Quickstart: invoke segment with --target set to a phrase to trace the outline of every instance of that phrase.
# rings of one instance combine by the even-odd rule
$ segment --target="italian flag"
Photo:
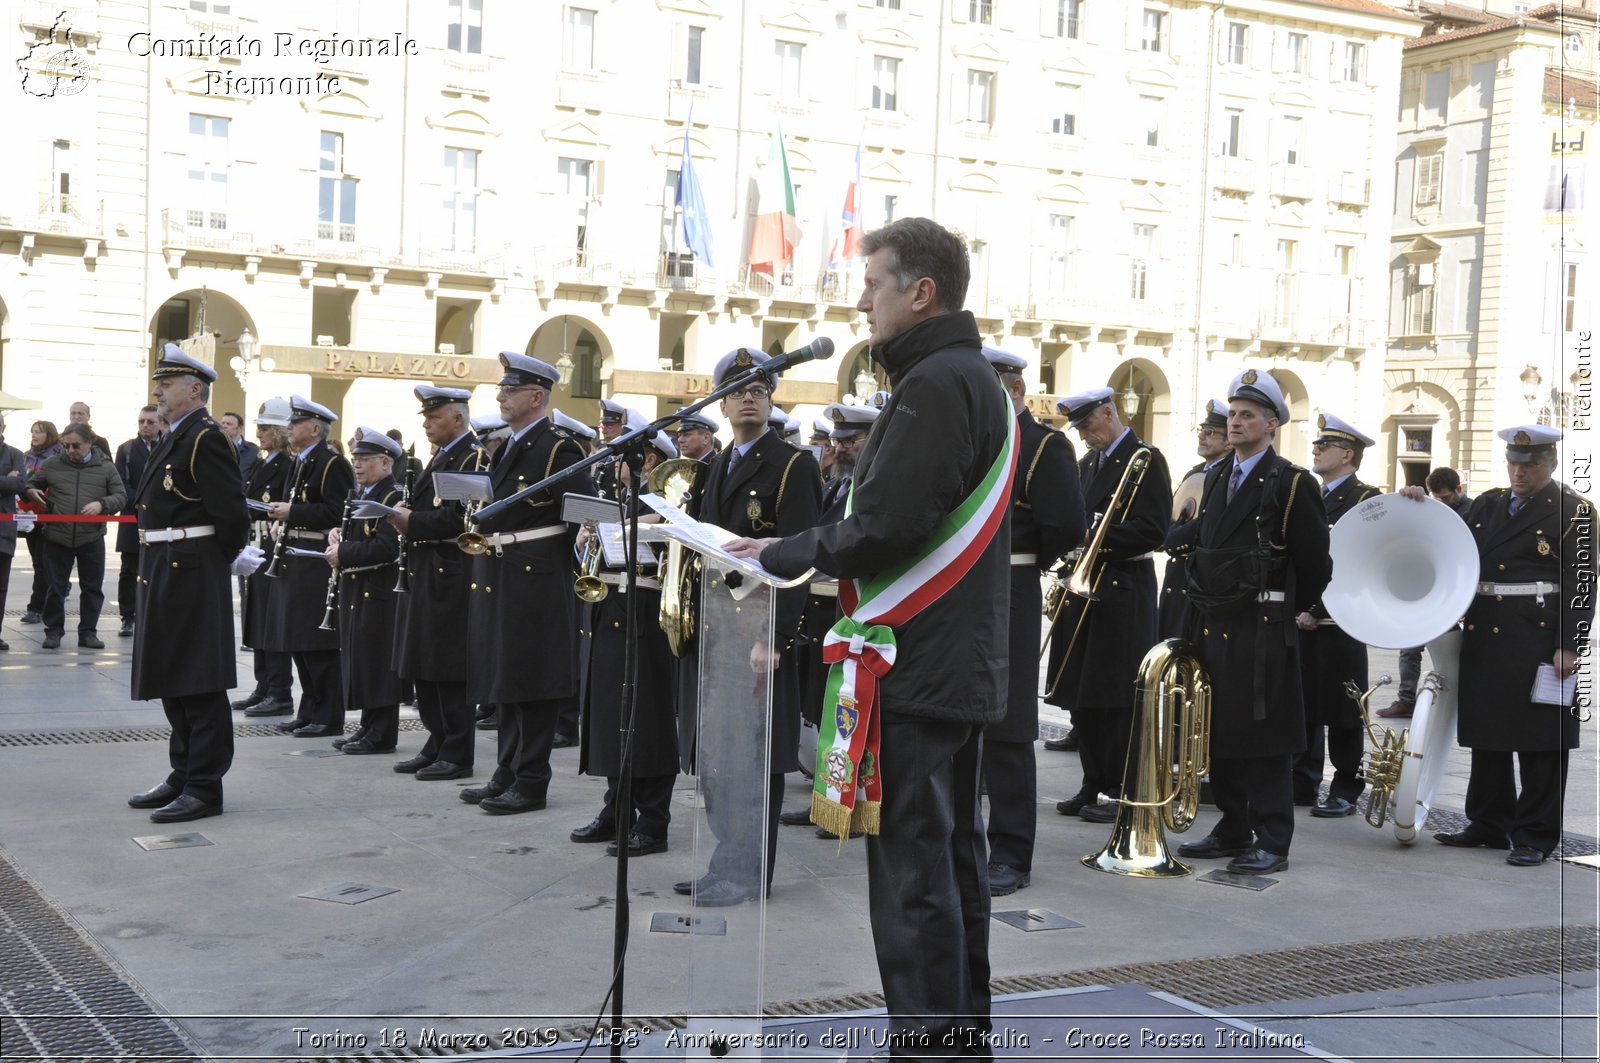
[[[802,237],[797,220],[795,194],[783,138],[780,127],[770,139],[768,159],[757,173],[757,209],[752,230],[749,260],[752,269],[774,275],[783,272],[792,260],[795,247]]]

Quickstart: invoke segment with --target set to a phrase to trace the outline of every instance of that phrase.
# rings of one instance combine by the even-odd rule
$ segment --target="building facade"
[[[578,0],[568,3],[449,0],[268,6],[207,0],[23,2],[11,36],[22,76],[4,87],[17,158],[0,175],[0,390],[40,400],[57,421],[77,398],[112,437],[147,396],[150,355],[166,339],[189,341],[225,367],[212,407],[251,410],[268,394],[303,391],[355,423],[406,426],[418,380],[475,385],[486,413],[499,349],[523,350],[572,369],[556,404],[588,419],[603,394],[652,412],[704,392],[715,359],[737,345],[786,350],[828,334],[842,356],[797,368],[779,398],[803,414],[872,383],[856,263],[829,261],[859,156],[855,209],[864,228],[921,213],[963,232],[973,256],[972,308],[988,341],[1029,356],[1037,412],[1054,415],[1052,396],[1110,383],[1142,433],[1183,460],[1197,412],[1245,364],[1277,370],[1302,426],[1321,408],[1355,416],[1382,406],[1396,123],[1403,41],[1419,32],[1419,17],[1369,0],[791,0]],[[768,146],[781,129],[801,237],[786,268],[762,274],[746,264],[758,186],[772,187]],[[712,255],[689,251],[674,200],[685,144],[704,196]],[[1282,447],[1303,462],[1309,434],[1291,427]]]

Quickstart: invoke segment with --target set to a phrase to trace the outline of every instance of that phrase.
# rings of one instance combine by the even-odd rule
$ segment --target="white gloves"
[[[231,564],[231,574],[240,577],[251,575],[262,565],[266,558],[265,553],[258,547],[252,544],[247,544]]]

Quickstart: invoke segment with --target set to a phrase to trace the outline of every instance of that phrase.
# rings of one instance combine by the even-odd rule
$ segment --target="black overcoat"
[[[376,518],[347,521],[339,546],[338,631],[342,661],[341,676],[345,709],[350,711],[398,705],[404,685],[392,665],[395,623],[398,532],[386,519]],[[402,495],[392,476],[388,476],[360,495],[394,507]]]
[[[819,465],[809,451],[786,443],[771,429],[757,439],[729,475],[730,442],[710,464],[694,505],[694,517],[744,537],[783,537],[814,527],[820,517],[822,488]],[[805,585],[776,592],[774,638],[783,659],[772,677],[772,708],[769,732],[772,774],[796,770],[803,683],[795,650],[799,643],[807,591]],[[679,703],[679,748],[684,770],[690,770],[697,734],[697,705],[692,697],[684,697]],[[691,644],[687,654],[698,653],[698,646]]]
[[[593,483],[585,470],[533,495],[477,526],[483,534],[547,528],[556,534],[492,549],[471,559],[468,598],[469,669],[467,699],[478,704],[501,704],[575,697],[578,692],[578,600],[573,592],[575,527],[561,521],[561,501],[568,492],[592,496]],[[495,455],[491,475],[495,500],[503,499],[582,460],[585,453],[569,432],[545,418],[529,428],[514,443],[508,440]]]
[[[243,627],[242,643],[247,647],[270,652],[284,652],[288,647],[267,644],[268,620],[272,590],[277,580],[266,576],[264,564],[245,579],[245,589],[241,612]],[[245,487],[246,498],[268,503],[283,500],[287,492],[292,460],[286,454],[274,452],[259,460],[252,468]],[[264,520],[252,520],[252,540],[265,552],[270,554],[273,542],[267,531],[272,522]]]
[[[665,631],[659,625],[660,590],[640,588],[637,592],[637,677],[635,693],[632,775],[636,777],[675,775],[679,769],[675,706],[676,659],[671,655]],[[621,698],[624,673],[626,593],[613,586],[605,599],[594,605],[585,716],[581,730],[580,772],[599,777],[619,776],[621,769]]]
[[[1017,470],[1013,485],[1011,512],[1011,588],[1009,654],[1016,666],[1011,669],[1005,717],[985,728],[986,741],[1032,742],[1038,738],[1038,670],[1027,665],[1037,660],[1043,628],[1041,574],[1084,540],[1085,518],[1074,447],[1063,433],[1039,422],[1026,409],[1017,414],[1020,437]],[[1034,555],[1035,561],[1020,564],[1015,555]]]
[[[1157,594],[1154,561],[1148,554],[1160,549],[1167,532],[1171,507],[1171,481],[1162,453],[1129,430],[1099,461],[1093,450],[1078,463],[1087,513],[1104,514],[1134,454],[1141,446],[1151,449],[1151,460],[1130,502],[1125,498],[1107,528],[1099,554],[1101,565],[1093,603],[1071,594],[1062,609],[1050,643],[1045,682],[1046,702],[1072,710],[1131,709],[1138,666],[1156,640]]]
[[[160,444],[160,440],[147,447],[144,440],[136,437],[126,441],[118,447],[114,463],[125,487],[127,496],[123,512],[136,515],[137,489],[142,481],[144,468],[149,457]],[[120,553],[136,553],[139,548],[137,525],[133,523],[118,523],[115,548]]]
[[[1182,552],[1194,552],[1190,564],[1190,634],[1212,686],[1212,757],[1237,758],[1299,753],[1306,748],[1306,726],[1300,679],[1300,634],[1293,618],[1317,603],[1331,576],[1328,526],[1316,480],[1310,472],[1281,459],[1269,446],[1230,502],[1225,495],[1234,461],[1221,462],[1209,472],[1198,518],[1172,530],[1167,546]],[[1255,559],[1259,553],[1258,521],[1265,530],[1272,562],[1259,580]],[[1207,551],[1234,551],[1235,566],[1217,564]],[[1258,600],[1263,590],[1284,600]],[[1263,508],[1269,478],[1276,484]]]
[[[1336,626],[1323,624],[1311,631],[1301,631],[1303,697],[1308,722],[1332,727],[1359,727],[1362,723],[1359,705],[1345,690],[1346,682],[1353,681],[1364,691],[1368,683],[1368,648]],[[1377,488],[1361,482],[1352,474],[1323,498],[1330,528],[1359,504],[1380,493]],[[1319,621],[1330,618],[1320,602],[1310,611]]]
[[[1546,582],[1561,588],[1542,597],[1476,594],[1466,615],[1461,658],[1458,741],[1467,748],[1503,751],[1548,751],[1578,747],[1578,721],[1566,707],[1533,702],[1530,695],[1538,665],[1550,662],[1558,647],[1580,653],[1585,647],[1594,612],[1595,583],[1593,505],[1554,480],[1510,516],[1510,490],[1494,489],[1476,498],[1466,520],[1480,551],[1480,582],[1507,584]]]
[[[274,578],[275,584],[269,595],[263,638],[266,648],[276,651],[299,652],[336,651],[339,647],[338,632],[322,630],[319,625],[325,609],[330,569],[321,553],[327,546],[327,532],[338,526],[355,483],[351,463],[324,441],[312,447],[293,463],[288,480],[293,488],[289,515],[283,523],[284,531],[315,534],[288,534]],[[314,551],[320,556],[294,556],[288,547]]]
[[[231,563],[246,543],[248,522],[241,477],[233,447],[203,406],[189,413],[150,456],[139,487],[138,526],[141,531],[211,525],[215,533],[206,537],[147,544],[141,549],[130,696],[139,701],[231,690],[236,681]]]
[[[487,454],[469,431],[436,453],[415,481],[404,548],[410,591],[398,596],[394,657],[395,669],[403,678],[433,682],[464,682],[468,672],[467,598],[468,594],[467,557],[455,543],[464,530],[464,509],[460,502],[443,502],[434,493],[433,472],[475,472],[487,468]]]
[[[1165,564],[1159,595],[1157,630],[1159,639],[1185,637],[1188,629],[1187,568],[1186,558],[1181,555],[1169,555]],[[1179,488],[1193,476],[1207,471],[1207,463],[1201,462],[1189,469],[1174,487],[1174,494],[1179,493]],[[1190,512],[1183,522],[1193,519],[1194,513]],[[1226,460],[1231,460],[1231,453]]]

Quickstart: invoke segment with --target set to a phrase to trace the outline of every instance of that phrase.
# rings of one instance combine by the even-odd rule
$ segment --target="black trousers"
[[[988,797],[988,859],[990,864],[1005,865],[1023,871],[1030,871],[1037,824],[1037,775],[1034,742],[997,742],[985,737],[982,746],[983,777]]]
[[[162,698],[163,708],[172,730],[169,740],[169,758],[171,770],[166,782],[176,789],[209,804],[220,804],[223,798],[222,779],[231,765],[234,749],[231,712],[226,691]]]
[[[545,798],[552,775],[550,760],[557,720],[568,703],[576,698],[501,703],[497,707],[497,765],[491,781],[528,797]]]
[[[1120,796],[1129,743],[1132,708],[1082,708],[1073,712],[1072,719],[1078,734],[1080,760],[1083,770],[1083,779],[1079,794],[1091,798],[1100,793]]]
[[[45,541],[42,529],[37,529],[23,537],[27,544],[33,568],[33,577],[26,612],[42,614],[51,583],[50,572],[50,554]]]
[[[676,774],[669,775],[636,777],[630,779],[630,797],[634,812],[628,819],[634,829],[647,836],[665,839],[670,821],[670,802]],[[616,803],[621,780],[619,776],[609,776],[600,819],[614,823],[622,822],[616,814]]]
[[[117,592],[119,616],[122,621],[126,622],[134,620],[136,612],[137,582],[139,566],[139,554],[137,550],[130,552],[119,552],[120,563]]]
[[[1329,790],[1330,797],[1338,797],[1354,802],[1365,789],[1363,766],[1365,747],[1365,731],[1360,727],[1338,727],[1307,721],[1307,749],[1295,757],[1293,772],[1293,797],[1299,804],[1315,803],[1324,774],[1324,759],[1331,761],[1335,771]]]
[[[760,841],[752,829],[753,824],[762,822],[749,817],[746,804],[751,794],[720,794],[715,777],[702,774],[700,784],[705,803],[708,826],[718,841],[709,861],[709,871],[718,877],[726,879],[753,892],[759,885],[749,879],[757,865],[756,854],[760,852]],[[765,887],[769,896],[775,863],[784,781],[784,774],[769,774],[768,779],[766,815],[764,824],[765,842]]]
[[[1547,855],[1559,844],[1569,750],[1511,752],[1473,749],[1465,810],[1473,828],[1509,837],[1512,845],[1532,847]],[[1513,768],[1513,756],[1520,771],[1521,791],[1517,789]]]
[[[464,681],[439,682],[415,679],[418,715],[430,735],[419,753],[431,761],[439,760],[471,767],[475,758],[475,732],[473,709],[466,701]]]
[[[256,693],[271,697],[275,701],[289,701],[292,695],[293,661],[291,654],[277,651],[267,651],[256,649],[253,653],[253,671],[256,683]]]
[[[66,597],[71,593],[70,580],[74,564],[78,569],[80,609],[78,632],[80,636],[95,635],[104,601],[103,583],[105,571],[105,542],[103,536],[72,547],[46,542],[45,547],[50,559],[50,587],[45,599],[43,617],[45,634],[64,635]]]
[[[967,724],[885,714],[881,724],[880,766],[884,783],[880,834],[867,839],[870,919],[892,1036],[891,1056],[929,1058],[992,1057],[979,1038],[990,1030],[988,927],[990,910],[983,822],[978,798],[981,727]]]
[[[291,654],[301,685],[301,698],[296,717],[310,724],[331,726],[343,730],[345,715],[342,690],[341,658],[338,650],[300,651]]]
[[[10,553],[0,553],[0,614],[4,614],[14,556]]]
[[[1212,795],[1222,816],[1210,833],[1229,846],[1248,846],[1253,832],[1257,848],[1280,855],[1288,855],[1294,830],[1292,754],[1248,758],[1211,758]]]

